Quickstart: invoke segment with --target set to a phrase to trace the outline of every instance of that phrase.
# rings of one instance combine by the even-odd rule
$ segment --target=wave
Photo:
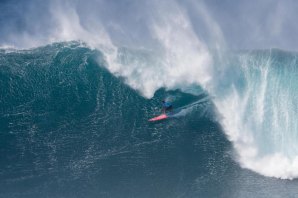
[[[179,97],[174,94],[170,100],[176,101],[180,116],[185,116],[191,112],[193,108],[200,106],[200,110],[205,115],[207,114],[220,122],[230,141],[232,141],[236,152],[235,158],[242,166],[266,176],[291,179],[297,177],[297,156],[298,151],[297,140],[298,125],[296,121],[298,104],[297,83],[297,54],[278,50],[265,50],[259,51],[234,52],[227,54],[224,62],[220,59],[214,58],[213,72],[207,88],[203,88],[199,82],[186,83],[181,77],[171,77],[171,85],[167,89],[178,88],[184,92],[200,98],[186,104],[179,103]],[[42,97],[44,102],[43,106],[48,103],[60,109],[66,101],[59,99],[58,106],[51,103],[46,98],[50,87],[58,85],[67,93],[76,97],[88,92],[89,88],[84,85],[77,84],[80,78],[84,83],[87,74],[75,76],[72,73],[83,69],[92,56],[102,68],[109,68],[105,59],[105,55],[98,51],[92,50],[80,42],[70,42],[66,43],[57,43],[45,47],[28,50],[2,50],[2,70],[1,93],[7,93],[1,96],[1,102],[2,112],[7,115],[19,114],[36,101],[36,97]],[[158,88],[166,87],[165,83],[156,84],[148,90],[146,86],[152,85],[152,78],[159,80],[160,76],[154,76],[158,68],[155,63],[163,59],[154,52],[143,50],[135,50],[124,48],[119,48],[117,62],[122,68],[128,68],[128,71],[118,70],[120,76],[124,76],[127,83],[144,95],[153,92]],[[98,110],[105,108],[97,105],[106,103],[104,101],[87,104],[89,99],[77,98],[77,102],[81,102],[88,106],[96,105]],[[213,102],[217,110],[217,116],[208,112],[205,102]],[[76,56],[78,61],[85,60],[75,69]],[[27,59],[34,58],[34,64],[40,64],[37,68]],[[53,93],[58,97],[62,90],[57,89]],[[63,60],[63,68],[58,69],[60,64],[57,59]],[[37,87],[48,83],[56,83],[56,85],[48,84],[46,88]],[[132,83],[138,83],[141,87],[135,87]],[[78,85],[69,90],[67,87],[74,85]],[[135,71],[140,63],[144,65],[139,68]],[[14,81],[8,81],[3,79],[14,79]],[[9,70],[11,76],[6,76]],[[62,111],[72,112],[71,109]],[[97,98],[104,97],[97,94]],[[186,69],[185,75],[190,71]],[[72,75],[69,80],[68,73]],[[18,64],[19,60],[23,64]],[[66,63],[71,60],[71,64]],[[177,68],[181,66],[179,62]],[[57,66],[47,66],[52,64]],[[60,69],[64,70],[62,74]]]
[[[99,1],[86,3],[84,1],[60,3],[56,1],[42,5],[33,1],[24,7],[25,17],[19,17],[19,23],[25,28],[20,31],[13,28],[14,21],[8,17],[8,22],[3,22],[5,28],[0,44],[7,47],[1,50],[2,70],[1,94],[2,110],[12,109],[16,106],[21,109],[26,107],[23,103],[32,104],[34,96],[47,97],[47,90],[37,86],[51,82],[48,87],[59,85],[66,89],[57,89],[52,93],[58,97],[63,91],[87,106],[89,87],[84,84],[90,73],[82,75],[78,72],[85,67],[85,63],[80,63],[79,58],[90,62],[89,55],[100,54],[94,57],[101,69],[105,68],[114,75],[121,78],[132,88],[146,98],[152,98],[158,89],[177,90],[197,96],[206,92],[217,109],[219,121],[222,125],[227,136],[232,141],[237,154],[236,158],[242,166],[266,176],[291,179],[298,177],[298,153],[297,142],[298,126],[295,120],[297,116],[297,66],[296,53],[278,50],[226,51],[224,36],[221,27],[208,11],[211,3],[187,1],[184,5],[173,0],[162,3],[155,1],[145,4],[134,2],[127,7],[128,11],[137,10],[129,15],[125,11],[118,15],[119,7],[110,2]],[[25,50],[8,49],[7,46],[16,46],[22,48],[34,47],[55,41],[72,41],[76,42],[57,43],[40,48]],[[274,28],[275,34],[268,36],[276,44],[275,35],[281,32],[277,24]],[[64,69],[62,73],[50,64],[60,65],[63,60]],[[78,56],[70,56],[65,52],[77,49],[74,53]],[[13,56],[13,67],[8,67]],[[112,14],[106,13],[105,8],[109,8]],[[69,101],[62,101],[61,108]],[[41,11],[45,11],[43,17],[39,17]],[[80,94],[85,94],[86,98],[79,98]],[[280,7],[278,14],[282,15],[283,11]],[[6,72],[14,74],[7,78]],[[27,60],[34,57],[34,63]],[[229,42],[233,43],[234,39],[230,37]],[[255,39],[246,39],[255,43]],[[41,67],[32,67],[38,63]],[[251,24],[258,24],[257,19]],[[76,63],[81,66],[73,68]],[[140,24],[140,29],[134,28]],[[242,41],[240,37],[234,40]],[[101,103],[91,103],[96,106]],[[78,78],[82,83],[77,84]],[[74,65],[68,65],[67,61]],[[44,6],[49,8],[43,10]]]
[[[0,175],[3,180],[1,190],[2,196],[20,195],[53,194],[59,196],[62,192],[53,192],[51,188],[56,188],[57,180],[67,182],[62,186],[67,192],[65,196],[73,197],[73,186],[77,186],[77,182],[87,183],[94,186],[92,193],[86,193],[91,197],[103,192],[108,192],[115,197],[132,195],[120,189],[116,191],[113,185],[119,182],[119,177],[132,178],[135,192],[144,193],[143,189],[152,193],[156,188],[140,181],[148,180],[150,184],[155,177],[160,185],[172,177],[178,181],[168,185],[181,184],[181,178],[176,168],[184,170],[184,165],[173,163],[185,154],[179,150],[189,138],[188,133],[199,135],[195,132],[203,125],[205,129],[203,133],[209,133],[211,121],[197,123],[197,118],[208,118],[211,114],[210,102],[204,92],[197,96],[177,90],[173,91],[158,89],[152,99],[144,98],[135,90],[124,84],[121,78],[117,78],[107,70],[107,64],[104,54],[99,51],[91,49],[79,42],[68,42],[66,43],[57,43],[37,48],[25,50],[0,51],[0,117],[1,147],[0,151],[2,158]],[[172,99],[175,107],[183,107],[180,121],[170,119],[167,124],[163,123],[152,124],[148,122],[149,118],[160,112],[160,101],[164,98]],[[81,191],[76,189],[75,194],[85,196],[86,190]],[[215,144],[224,137],[219,137],[211,144],[224,145],[222,142]],[[221,150],[223,147],[209,146],[214,150]],[[210,141],[207,145],[202,145],[207,153]],[[166,188],[166,192],[172,197],[170,192],[172,188]],[[168,171],[164,174],[159,173],[164,168]],[[25,192],[20,188],[27,183]],[[213,160],[213,156],[208,158],[205,162]],[[156,192],[157,198],[162,193]],[[131,186],[125,182],[123,186]],[[184,151],[189,153],[189,147]],[[181,152],[177,157],[175,152]],[[185,165],[190,161],[185,160]],[[207,141],[199,138],[199,141]],[[207,138],[212,139],[209,134]]]

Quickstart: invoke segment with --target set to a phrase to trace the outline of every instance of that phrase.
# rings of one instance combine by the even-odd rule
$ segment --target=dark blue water
[[[235,152],[217,120],[215,107],[206,93],[195,95],[184,93],[178,90],[168,91],[161,89],[156,92],[153,98],[147,99],[124,83],[122,79],[114,76],[106,70],[104,56],[98,51],[92,50],[76,42],[58,43],[29,50],[0,50],[0,198],[23,197],[29,198],[42,197],[57,198],[92,197],[117,197],[121,198],[132,197],[142,198],[160,197],[164,198],[183,197],[298,197],[297,180],[282,180],[265,177],[241,168],[235,160]],[[199,102],[188,110],[185,115],[156,123],[149,123],[148,119],[160,113],[160,101],[164,98],[172,98],[175,108]]]

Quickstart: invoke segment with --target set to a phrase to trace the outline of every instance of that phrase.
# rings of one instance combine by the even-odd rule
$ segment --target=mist
[[[99,0],[89,1],[46,1],[32,0],[30,1],[1,1],[0,6],[0,46],[11,46],[19,48],[28,48],[59,41],[80,40],[96,46],[109,45],[151,48],[156,48],[159,44],[152,32],[152,25],[160,21],[162,16],[172,13],[171,17],[175,20],[181,11],[188,18],[189,24],[196,34],[196,36],[210,48],[217,48],[222,47],[230,49],[257,49],[278,48],[286,50],[298,50],[297,40],[298,28],[295,24],[298,15],[297,11],[298,3],[292,0],[280,1],[275,0],[257,1],[221,1],[217,0],[205,1],[196,1],[192,0],[182,1],[167,0],[162,2],[156,1],[143,1],[125,0],[120,2]]]

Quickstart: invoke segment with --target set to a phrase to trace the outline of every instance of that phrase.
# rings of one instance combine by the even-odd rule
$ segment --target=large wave
[[[226,53],[226,42],[231,45],[235,32],[226,39],[227,29],[217,24],[222,14],[214,14],[218,9],[212,9],[208,12],[208,3],[188,1],[184,4],[174,1],[142,3],[135,2],[119,6],[107,1],[96,1],[88,4],[82,1],[61,3],[56,0],[46,6],[32,3],[25,7],[26,15],[20,22],[24,28],[19,32],[12,28],[5,29],[1,44],[6,46],[25,47],[32,47],[55,41],[82,40],[90,46],[101,50],[107,62],[106,66],[114,75],[124,77],[126,83],[146,97],[152,97],[156,90],[162,87],[169,89],[194,90],[199,86],[206,90],[213,98],[214,103],[218,110],[222,125],[228,137],[233,143],[241,166],[255,171],[263,175],[281,178],[297,178],[298,152],[296,141],[298,130],[295,120],[297,116],[297,71],[296,54],[275,50],[234,52]],[[265,29],[268,34],[268,39],[255,39],[260,31],[254,31],[251,37],[248,33],[234,39],[239,43],[244,36],[248,38],[246,42],[252,41],[255,45],[248,47],[271,47],[275,45],[284,47],[279,41],[280,35],[289,35],[282,31],[282,19],[274,27],[275,32],[271,34]],[[276,8],[279,16],[284,16],[286,5]],[[265,27],[271,27],[273,17],[269,17]],[[46,11],[39,20],[33,19],[44,10]],[[262,24],[255,20],[249,22],[255,25]],[[123,11],[120,6],[125,7]]]

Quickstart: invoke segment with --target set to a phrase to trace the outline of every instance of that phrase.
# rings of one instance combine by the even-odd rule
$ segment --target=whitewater
[[[0,3],[3,13],[0,17],[11,16],[0,22],[5,28],[0,33],[0,81],[1,85],[0,96],[1,112],[0,117],[2,142],[1,153],[1,184],[9,189],[15,184],[18,189],[28,180],[30,190],[22,194],[22,190],[5,190],[1,197],[32,197],[46,195],[49,189],[56,189],[50,197],[63,197],[63,189],[55,188],[60,184],[69,191],[64,195],[82,197],[86,191],[89,197],[121,197],[121,191],[124,197],[150,197],[150,191],[157,197],[193,197],[197,196],[224,197],[263,197],[244,189],[259,189],[252,183],[257,183],[268,198],[275,191],[276,197],[297,194],[294,187],[298,177],[298,125],[296,119],[298,115],[298,62],[295,41],[283,27],[291,27],[293,34],[297,31],[292,25],[296,4],[292,2],[260,4],[258,9],[250,3],[221,4],[233,13],[242,13],[237,20],[228,15],[213,1],[182,1],[142,2],[135,1],[118,3],[105,1],[48,2],[44,5],[36,1],[26,3]],[[172,101],[175,107],[186,107],[177,117],[163,123],[149,124],[146,120],[160,113],[159,102],[165,98]],[[93,188],[75,194],[73,190],[86,182]],[[234,189],[234,194],[227,194],[223,184],[228,181],[229,189],[241,182],[239,189]],[[261,10],[270,5],[275,14],[264,16]],[[222,186],[213,195],[210,185]],[[45,178],[45,183],[35,189],[34,182],[41,182]],[[150,184],[155,182],[163,186],[162,190]],[[245,19],[253,10],[254,14],[247,23]],[[25,14],[17,11],[21,6]],[[36,192],[44,189],[44,195]],[[171,167],[167,173],[165,166]],[[115,194],[111,186],[116,186]],[[15,28],[14,23],[22,24]],[[29,169],[32,163],[35,170]],[[177,190],[171,194],[172,187]],[[260,23],[260,17],[266,18]],[[247,26],[243,27],[244,20]]]

